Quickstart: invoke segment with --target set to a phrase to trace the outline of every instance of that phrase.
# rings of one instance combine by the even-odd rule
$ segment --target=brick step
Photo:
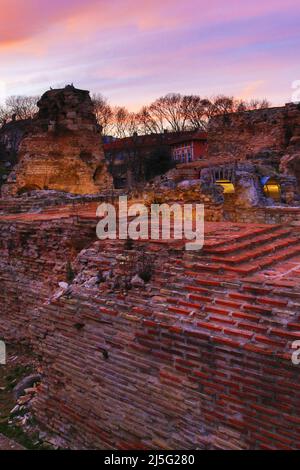
[[[262,245],[253,249],[248,250],[244,253],[230,256],[226,257],[221,257],[215,256],[210,258],[210,262],[223,263],[233,265],[244,263],[253,259],[261,258],[267,255],[278,251],[282,249],[299,243],[299,239],[295,237],[286,238],[273,241],[272,245],[269,242],[266,246]]]
[[[251,256],[246,253],[242,260],[241,257],[237,259],[224,259],[226,263],[207,260],[204,258],[198,262],[188,263],[185,259],[177,261],[177,269],[182,266],[184,269],[184,275],[197,278],[198,274],[206,272],[207,274],[222,275],[225,281],[224,275],[234,273],[243,275],[252,274],[279,262],[292,258],[300,254],[300,243],[298,239],[294,238],[288,240],[284,240],[275,247],[274,245],[263,252],[258,252],[262,256],[257,256],[256,250],[251,250]],[[165,265],[163,271],[165,276],[174,276],[174,268],[169,270]]]
[[[262,259],[261,261],[252,263],[246,264],[246,266],[238,267],[227,266],[223,265],[224,271],[229,271],[247,275],[258,271],[271,266],[272,265],[281,261],[291,258],[300,254],[300,244],[296,245],[282,252],[280,252],[268,258]]]
[[[207,236],[205,241],[205,245],[203,251],[203,252],[212,253],[216,249],[218,253],[221,248],[228,248],[232,247],[235,242],[252,241],[254,240],[256,243],[257,237],[258,237],[264,234],[276,233],[279,230],[285,229],[282,225],[276,224],[278,225],[260,226],[254,230],[243,232],[231,237],[226,240],[214,241]]]
[[[191,314],[206,318],[206,321],[212,322],[212,327],[217,323],[229,324],[238,326],[242,330],[247,329],[256,333],[266,333],[272,326],[272,329],[276,328],[276,323],[274,323],[274,315],[282,315],[283,312],[287,315],[295,311],[295,305],[288,299],[282,299],[276,288],[274,291],[266,288],[260,288],[262,292],[258,297],[252,294],[245,292],[227,291],[224,285],[224,290],[220,292],[220,287],[209,285],[204,279],[205,287],[201,287],[197,285],[182,285],[172,284],[172,289],[165,289],[164,293],[169,304],[168,313],[173,314],[187,316]],[[293,339],[297,336],[293,330],[298,328],[299,323],[283,329],[282,332],[278,330],[278,335],[289,339]],[[262,317],[265,319],[263,324],[259,321]],[[272,320],[267,320],[272,316]],[[273,330],[275,335],[277,330]]]
[[[252,246],[254,240],[250,239],[240,242],[238,241],[231,244],[227,246],[221,247],[216,248],[204,247],[203,253],[216,254],[229,254],[233,253],[238,252]],[[255,245],[260,246],[273,241],[277,239],[287,237],[291,235],[291,231],[289,229],[281,228],[280,229],[264,234],[255,238]]]

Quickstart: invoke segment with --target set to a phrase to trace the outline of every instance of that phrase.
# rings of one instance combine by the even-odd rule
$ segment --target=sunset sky
[[[0,94],[2,101],[6,95],[19,94],[39,94],[51,87],[63,86],[73,82],[74,86],[102,93],[113,104],[126,105],[131,109],[136,109],[141,105],[169,92],[196,93],[202,96],[210,96],[222,93],[244,98],[267,98],[275,105],[291,101],[293,81],[300,80],[300,64],[299,60],[300,42],[300,0],[205,0],[0,0]]]

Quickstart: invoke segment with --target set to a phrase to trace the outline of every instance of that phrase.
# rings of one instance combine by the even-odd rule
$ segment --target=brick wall
[[[37,418],[65,439],[66,445],[75,448],[134,449],[138,448],[159,449],[286,449],[299,448],[300,441],[299,392],[299,369],[290,363],[289,342],[297,337],[300,324],[292,321],[294,297],[292,292],[279,300],[278,289],[256,285],[194,276],[184,268],[185,255],[161,248],[158,252],[159,265],[151,282],[145,290],[135,289],[126,292],[107,292],[104,285],[87,288],[75,283],[68,294],[49,304],[41,307],[33,331],[44,359],[45,379],[34,406]],[[115,266],[115,255],[122,252],[122,245],[106,246],[98,242],[90,250],[82,254],[79,261],[87,278],[94,275],[99,267]],[[45,330],[49,333],[40,340]]]
[[[225,200],[224,209],[225,219],[233,222],[252,223],[281,224],[288,224],[300,222],[300,208],[296,206],[295,207],[281,206],[276,206],[244,208],[244,206],[242,209],[234,204],[235,195],[231,198],[228,194]]]
[[[156,258],[153,275],[146,287],[124,290],[96,280],[99,272],[122,272],[123,241],[94,242],[95,219],[67,217],[60,220],[1,222],[1,298],[1,335],[8,339],[29,340],[39,355],[43,372],[42,386],[34,402],[34,412],[38,421],[65,440],[65,445],[72,448],[126,449],[130,448],[167,449],[296,449],[300,446],[299,387],[299,368],[291,364],[291,342],[299,337],[299,276],[295,270],[290,281],[263,281],[231,269],[222,273],[210,252],[188,253],[179,246],[160,243],[135,243],[133,253],[142,247]],[[260,233],[270,233],[274,240],[273,228],[262,226],[241,227],[223,223],[207,228],[207,249],[223,252],[224,241],[235,249],[237,244],[252,246]],[[67,291],[56,290],[58,281],[65,280],[65,265],[69,257],[77,275]]]
[[[96,239],[94,227],[79,221],[77,217],[66,217],[56,220],[33,220],[27,219],[19,221],[0,221],[0,251],[1,255],[0,264],[0,280],[1,284],[0,297],[1,308],[0,313],[0,335],[8,340],[29,341],[28,327],[34,316],[34,310],[42,302],[46,301],[60,281],[66,281],[66,267],[68,261],[72,261],[78,252],[91,240]]]
[[[299,145],[300,121],[300,107],[294,104],[290,104],[281,107],[230,114],[213,118],[210,122],[208,137],[208,158],[220,156],[220,161],[227,157],[237,160],[261,161],[277,165],[279,164],[281,158],[287,153],[296,151]]]

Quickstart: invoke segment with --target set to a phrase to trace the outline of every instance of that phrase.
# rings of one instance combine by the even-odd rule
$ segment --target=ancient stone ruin
[[[225,219],[238,222],[283,222],[288,215],[287,207],[299,207],[300,201],[300,174],[299,170],[300,160],[300,108],[298,104],[291,103],[283,107],[264,109],[221,115],[210,119],[208,134],[208,153],[205,159],[185,164],[178,165],[173,180],[188,180],[192,179],[207,190],[213,190],[218,185],[224,188],[223,212]]]
[[[33,121],[30,129],[20,142],[17,154],[17,164],[8,177],[6,183],[2,188],[2,196],[11,196],[34,190],[55,190],[78,194],[96,194],[102,190],[112,188],[112,179],[107,170],[102,148],[100,132],[97,125],[89,92],[76,89],[72,86],[68,86],[63,89],[51,90],[45,93],[38,103],[39,113]]]
[[[97,194],[100,188],[110,187],[88,93],[69,87],[47,92],[39,103],[39,114],[19,147],[19,162],[5,187],[5,194],[13,195],[25,189],[51,188],[85,194],[67,196],[60,192],[53,197],[46,191],[33,191],[27,196],[0,198],[0,336],[9,344],[25,344],[32,355],[33,372],[41,378],[19,397],[10,420],[28,433],[37,433],[40,440],[57,448],[122,450],[133,449],[159,450],[172,449],[291,450],[300,448],[299,377],[300,368],[292,360],[294,342],[300,339],[300,211],[297,167],[299,107],[293,106],[219,118],[211,122],[210,156],[196,167],[180,166],[139,190],[127,192],[129,203],[203,203],[205,207],[205,241],[203,249],[192,253],[184,249],[185,240],[98,240],[96,236],[96,210],[100,201],[116,203],[119,191]],[[281,200],[273,203],[263,191],[262,178],[277,177],[281,187]],[[228,195],[218,181],[226,181],[236,189]]]
[[[293,155],[299,154],[300,144],[300,105],[291,103],[283,107],[257,110],[231,114],[215,117],[210,121],[208,137],[208,157],[215,159],[219,157],[223,162],[228,159],[239,160],[246,160],[255,163],[263,163],[267,165],[275,165],[279,166],[281,159]]]

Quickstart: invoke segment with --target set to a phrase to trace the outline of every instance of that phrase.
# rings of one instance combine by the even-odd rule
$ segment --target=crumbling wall
[[[0,294],[0,336],[6,340],[13,341],[24,341],[28,343],[30,336],[28,328],[34,320],[34,311],[39,304],[46,301],[58,284],[67,280],[67,263],[73,261],[79,251],[90,242],[96,238],[94,226],[75,216],[58,218],[46,217],[42,220],[34,220],[34,216],[19,220],[0,220],[0,281],[1,285]]]
[[[144,199],[147,204],[162,204],[166,202],[170,204],[176,203],[181,204],[204,204],[205,220],[208,221],[223,221],[223,207],[224,201],[223,192],[220,187],[207,184],[195,180],[193,181],[184,181],[178,184],[178,186],[173,189],[169,189],[165,187],[154,187],[143,195]]]
[[[101,135],[97,126],[91,100],[88,92],[69,86],[60,90],[51,90],[45,93],[38,103],[39,113],[33,121],[32,131],[21,141],[18,151],[18,162],[2,189],[2,196],[13,195],[27,191],[48,189],[59,190],[77,194],[97,194],[100,190],[112,188],[112,178],[107,170],[101,142]]]
[[[298,181],[298,186],[300,186],[300,151],[295,151],[297,152],[292,152],[288,153],[281,159],[280,166],[280,171],[284,174],[294,177],[296,177],[297,183]]]
[[[228,282],[205,277],[191,279],[192,264],[184,270],[184,254],[164,248],[154,247],[159,261],[149,285],[144,289],[112,291],[97,276],[99,269],[112,270],[118,256],[124,255],[122,242],[114,243],[114,256],[111,243],[96,242],[94,246],[81,254],[78,260],[79,275],[67,292],[39,309],[38,319],[34,327],[37,338],[47,331],[47,336],[40,344],[45,377],[34,405],[37,419],[63,438],[66,446],[73,448],[120,449],[291,449],[300,447],[299,436],[296,429],[299,424],[299,388],[297,384],[298,369],[291,364],[287,349],[289,340],[293,338],[293,331],[287,331],[283,320],[287,314],[274,313],[279,309],[286,309],[287,300],[277,300],[278,289],[236,285],[232,294],[233,279]],[[279,335],[271,338],[268,333],[272,327]],[[232,316],[230,310],[238,312]]]
[[[17,155],[20,143],[27,132],[30,130],[32,122],[29,118],[26,120],[12,121],[3,125],[0,130],[0,187],[5,183],[13,167],[17,162]]]
[[[226,198],[224,206],[224,215],[225,219],[230,221],[251,224],[259,223],[270,224],[291,224],[300,225],[300,207],[271,206],[265,207],[245,207],[242,209],[235,205],[235,198],[230,196]]]
[[[208,140],[208,158],[217,156],[224,157],[231,156],[233,160],[241,160],[262,161],[274,165],[278,165],[282,156],[284,155],[289,146],[299,144],[300,132],[300,109],[298,105],[290,104],[283,107],[273,108],[235,113],[216,117],[211,119],[209,127]]]
[[[300,326],[298,310],[299,288],[297,283],[255,282],[255,278],[242,280],[238,271],[220,275],[218,263],[205,267],[214,256],[204,257],[202,252],[190,253],[168,243],[134,242],[131,248],[125,249],[124,240],[94,241],[96,220],[79,217],[34,220],[35,215],[25,215],[16,220],[2,220],[0,226],[1,233],[0,298],[1,305],[0,326],[1,336],[11,340],[29,340],[41,359],[43,378],[33,405],[35,418],[51,432],[60,436],[66,447],[108,449],[299,449],[299,368],[291,363],[291,342],[298,338]],[[142,249],[156,258],[149,282],[141,287],[112,285],[111,279],[118,267],[127,275],[124,259]],[[227,242],[224,223],[207,237],[208,247],[217,251],[220,243]],[[65,267],[70,257],[76,278],[58,289],[57,282],[66,280]],[[228,233],[235,237],[233,244],[245,244],[245,233],[238,239],[241,227],[232,226]],[[266,227],[248,227],[248,235],[265,233]],[[254,238],[246,243],[256,244]]]

